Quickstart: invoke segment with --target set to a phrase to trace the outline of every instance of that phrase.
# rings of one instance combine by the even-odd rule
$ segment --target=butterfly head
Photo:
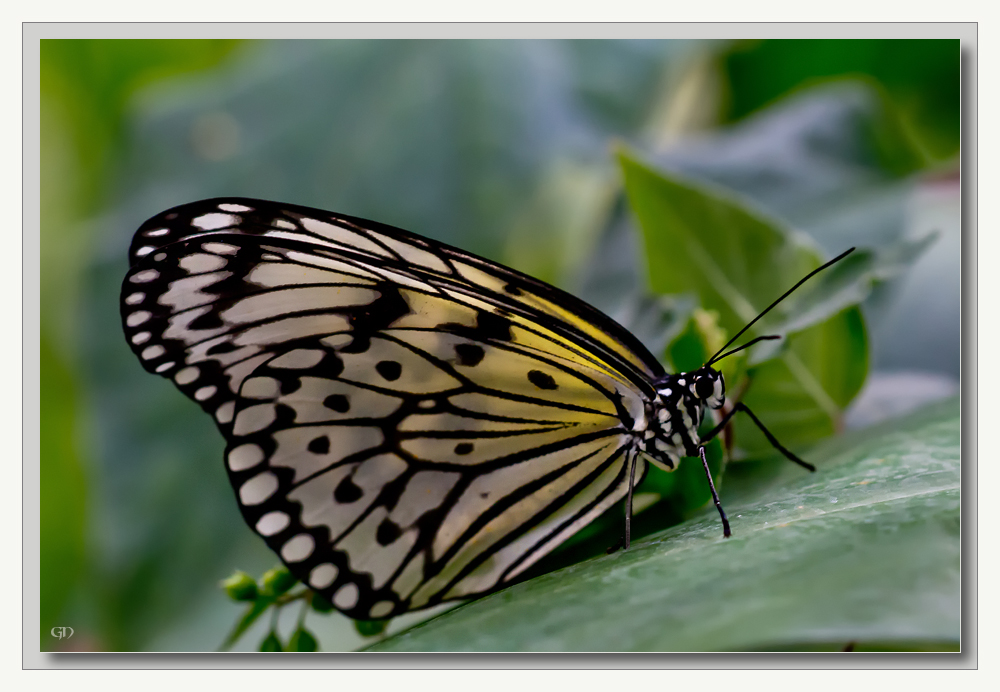
[[[705,366],[691,373],[688,388],[692,396],[704,405],[717,410],[722,407],[725,401],[725,384],[722,373],[708,366]]]

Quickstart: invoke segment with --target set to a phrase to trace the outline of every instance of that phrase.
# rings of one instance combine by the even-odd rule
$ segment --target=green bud
[[[277,597],[285,593],[294,586],[297,581],[286,568],[282,566],[278,566],[264,573],[262,577],[262,591],[265,596]]]
[[[319,593],[313,591],[310,602],[311,608],[318,613],[330,613],[334,608],[333,604]]]
[[[221,581],[220,584],[230,598],[236,601],[252,601],[256,599],[258,595],[258,589],[255,580],[249,575],[241,571],[236,571],[229,577]]]
[[[355,620],[354,625],[357,632],[364,637],[373,637],[382,634],[385,630],[389,622],[388,618],[380,620]]]
[[[318,648],[318,643],[314,636],[309,632],[303,628],[299,628],[292,634],[286,651],[297,652],[315,652]]]
[[[281,642],[274,630],[273,629],[261,643],[258,651],[265,652],[281,652],[283,649]]]

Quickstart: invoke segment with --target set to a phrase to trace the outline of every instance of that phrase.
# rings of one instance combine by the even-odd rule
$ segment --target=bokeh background
[[[62,649],[214,651],[241,612],[216,585],[237,567],[259,575],[277,559],[242,522],[222,465],[223,440],[208,417],[164,380],[147,375],[129,351],[120,329],[118,294],[131,234],[147,217],[176,204],[221,195],[257,197],[329,209],[397,225],[510,265],[575,292],[614,315],[625,297],[644,283],[638,238],[626,211],[611,146],[619,141],[664,170],[726,187],[810,236],[829,254],[854,244],[876,248],[936,231],[937,240],[906,275],[879,287],[864,306],[871,342],[871,377],[844,423],[856,427],[957,391],[959,379],[960,197],[960,49],[958,40],[602,41],[333,41],[43,40],[41,51],[41,650],[61,648],[48,633],[52,626],[72,626],[76,633]],[[309,620],[323,650],[353,649],[361,642],[348,620],[335,613]],[[251,649],[261,637],[247,636],[240,646]]]

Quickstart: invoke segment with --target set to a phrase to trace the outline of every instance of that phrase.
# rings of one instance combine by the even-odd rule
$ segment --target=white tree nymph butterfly
[[[723,407],[726,385],[713,363],[767,336],[725,352],[756,319],[697,371],[670,375],[635,337],[600,311],[548,284],[463,251],[378,223],[298,206],[236,198],[198,201],[152,217],[135,233],[120,301],[126,339],[146,369],[169,379],[213,417],[227,442],[225,463],[244,518],[298,578],[352,618],[375,619],[487,592],[507,584],[622,498],[628,498],[623,546],[628,548],[632,490],[651,462],[672,471],[684,456],[704,457],[703,445],[738,411],[745,411],[778,449],[801,465],[812,468],[779,444],[747,407],[737,402],[706,437],[697,432],[707,410]],[[811,273],[774,302],[761,316],[808,278],[843,257],[845,253]],[[731,531],[713,488],[726,536]]]

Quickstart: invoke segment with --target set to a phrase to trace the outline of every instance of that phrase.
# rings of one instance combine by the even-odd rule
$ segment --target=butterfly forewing
[[[630,421],[642,415],[651,380],[663,370],[623,328],[571,296],[504,267],[386,226],[308,209],[243,199],[197,202],[159,215],[139,228],[129,254],[133,264],[122,291],[122,315],[128,341],[147,369],[169,378],[214,417],[228,441],[227,467],[245,517],[301,580],[328,596],[339,609],[355,617],[376,618],[490,590],[514,577],[625,494]]]

